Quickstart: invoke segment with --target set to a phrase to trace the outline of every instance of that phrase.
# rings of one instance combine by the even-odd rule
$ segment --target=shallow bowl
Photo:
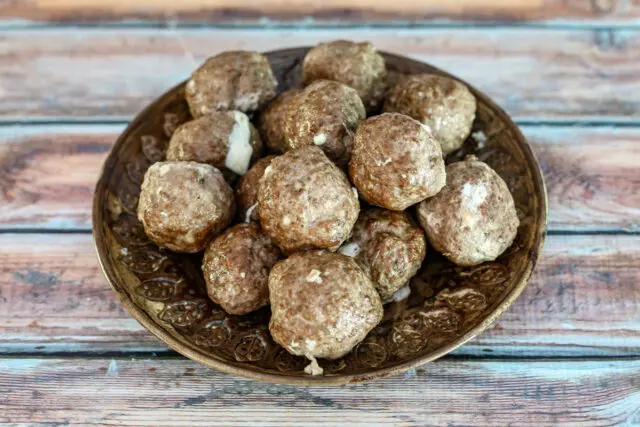
[[[449,353],[489,327],[513,302],[524,289],[541,251],[546,231],[547,210],[545,188],[539,167],[528,143],[509,116],[485,95],[468,85],[478,100],[478,109],[472,133],[461,150],[447,157],[447,162],[460,160],[467,154],[474,154],[495,169],[507,183],[513,195],[521,223],[515,243],[496,261],[471,268],[456,267],[430,248],[423,268],[411,282],[411,293],[408,299],[387,305],[383,322],[346,356],[338,360],[319,360],[326,374],[312,377],[304,373],[305,359],[291,355],[272,340],[268,332],[269,309],[263,309],[245,316],[230,316],[207,298],[198,255],[177,254],[160,249],[149,241],[135,215],[140,187],[146,168],[163,158],[170,137],[176,127],[190,119],[182,83],[162,95],[134,119],[117,141],[107,159],[96,189],[93,207],[93,233],[102,268],[109,283],[131,315],[152,333],[176,351],[196,361],[228,373],[269,382],[307,385],[348,383],[371,380],[397,374],[424,364]],[[301,63],[308,48],[294,48],[267,53],[281,90],[301,86]],[[432,66],[403,57],[383,53],[392,79],[400,74],[433,73],[454,77]]]

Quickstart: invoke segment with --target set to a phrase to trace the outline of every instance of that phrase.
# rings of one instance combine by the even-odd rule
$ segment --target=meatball
[[[305,85],[320,79],[337,81],[355,89],[362,100],[367,111],[376,110],[380,105],[386,89],[386,83],[387,73],[384,59],[370,42],[355,43],[350,41],[338,40],[326,43],[321,43],[309,51],[304,58],[303,67],[303,78]]]
[[[422,124],[407,116],[396,113],[386,113],[368,119],[362,122],[357,131],[354,140],[354,148],[349,168],[349,174],[353,183],[358,189],[362,197],[370,203],[387,209],[400,211],[438,193],[445,184],[445,168],[440,147],[431,134]]]
[[[266,145],[271,152],[279,154],[286,152],[286,143],[284,133],[284,124],[286,111],[290,102],[301,90],[292,89],[282,93],[260,114],[258,122],[258,128],[263,138]]]
[[[352,236],[338,251],[344,255],[353,256],[356,262],[371,279],[384,303],[390,301],[396,292],[404,286],[418,271],[426,254],[426,244],[423,231],[403,212],[397,212],[376,208],[371,208],[361,213],[352,231]]]
[[[279,259],[280,251],[273,245],[268,237],[261,233],[257,225],[253,224],[238,224],[228,229],[209,244],[204,255],[202,267],[209,297],[223,308],[227,313],[237,315],[247,314],[269,304],[269,298],[268,279],[271,268]]]
[[[175,132],[171,138],[167,152],[167,160],[191,161],[210,164],[224,172],[242,175],[247,172],[250,163],[258,159],[262,155],[263,147],[259,134],[245,114],[238,111],[222,111],[211,113],[181,125]]]
[[[316,357],[331,359],[342,357],[364,338],[382,320],[383,310],[380,298],[370,280],[353,259],[343,255],[319,250],[315,251],[299,252],[276,264],[269,275],[269,287],[272,314],[269,327],[273,339],[294,355],[305,356],[312,360]]]
[[[236,193],[236,198],[240,219],[246,222],[255,221],[259,219],[257,207],[258,207],[258,192],[259,184],[265,170],[271,163],[275,156],[268,156],[261,159],[253,165],[251,169],[241,178],[237,186]]]
[[[498,174],[487,165],[472,156],[467,156],[464,161],[453,163],[447,166],[447,184],[438,195],[421,203],[417,209],[419,221],[425,231],[430,244],[454,263],[463,266],[473,266],[483,262],[494,260],[511,245],[516,236],[519,223],[513,198],[506,184]]]
[[[156,162],[147,170],[142,184],[137,213],[149,238],[159,246],[178,252],[192,253],[201,251],[212,237],[228,226],[234,214],[234,199],[232,190],[225,181],[221,172],[211,165],[188,162]]]
[[[260,109],[270,102],[276,95],[277,83],[268,60],[265,56],[257,52],[243,51],[228,51],[207,59],[192,75],[185,88],[185,96],[193,117],[198,117],[217,110],[237,110],[247,113]]]
[[[366,116],[363,104],[355,90],[338,82],[324,80],[320,80],[312,83],[290,101],[286,112],[284,130],[286,140],[287,150],[293,150],[305,146],[319,146],[329,158],[341,166],[346,166],[351,155],[353,141],[352,137],[358,125]]]
[[[448,154],[460,148],[470,133],[475,116],[476,108],[476,99],[467,87],[461,82],[442,76],[425,74],[407,76],[401,79],[389,92],[384,108],[388,112],[398,112],[409,116],[419,121],[430,128],[441,147],[444,155]]]
[[[284,252],[289,253],[299,250],[315,248],[325,248],[336,250],[347,238],[359,214],[359,203],[357,192],[350,184],[346,176],[335,164],[330,161],[318,147],[305,147],[287,153],[272,160],[271,164],[265,171],[258,190],[259,216],[261,225],[264,231]]]

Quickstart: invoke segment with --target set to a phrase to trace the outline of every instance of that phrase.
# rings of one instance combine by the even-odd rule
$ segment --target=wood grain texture
[[[14,227],[44,228],[60,230],[89,230],[91,225],[91,204],[94,188],[107,152],[114,143],[121,126],[107,128],[86,126],[45,128],[35,127],[10,126],[0,128],[0,228]]]
[[[221,22],[264,23],[266,19],[288,22],[304,20],[305,24],[377,22],[400,21],[420,21],[429,19],[491,21],[547,21],[560,19],[564,21],[627,22],[636,20],[640,14],[636,1],[614,0],[513,0],[508,2],[497,0],[456,0],[443,2],[435,0],[403,0],[392,2],[381,0],[325,0],[321,2],[311,2],[307,0],[246,0],[242,2],[231,0],[183,0],[179,2],[164,0],[140,0],[133,2],[118,0],[16,0],[0,4],[0,16],[6,19],[15,18],[34,21],[63,21],[70,22],[82,20],[117,21],[129,19],[154,21],[172,19],[190,22]]]
[[[461,77],[485,92],[517,119],[537,118],[573,120],[578,119],[640,119],[640,78],[636,70],[640,55],[640,32],[628,30],[595,29],[591,30],[467,28],[463,30],[437,29],[425,30],[367,29],[335,31],[324,30],[269,29],[203,30],[199,29],[167,30],[149,29],[131,30],[73,29],[8,31],[0,39],[0,119],[18,119],[28,117],[79,117],[102,116],[129,118],[170,87],[187,77],[204,59],[223,50],[248,49],[263,51],[294,46],[313,45],[320,41],[341,38],[372,41],[379,49],[413,57],[433,64]]]
[[[6,359],[0,359],[0,422],[6,425],[62,425],[66,424],[208,426],[250,425],[270,427],[319,425],[380,426],[456,425],[585,426],[637,425],[640,421],[640,360],[604,361],[475,361],[443,360],[406,374],[375,382],[341,387],[298,387],[259,383],[226,375],[182,359],[78,359]]]
[[[94,187],[107,152],[123,128],[119,125],[73,126],[22,126],[0,127],[0,229],[7,230],[23,229],[89,230],[91,226],[91,203]],[[549,127],[524,126],[523,131],[532,143],[544,173],[549,196],[549,229],[555,231],[640,231],[640,173],[637,166],[640,162],[640,129]]]
[[[549,236],[539,264],[529,285],[513,306],[501,317],[493,328],[456,352],[460,355],[494,355],[524,357],[555,356],[640,356],[640,236]],[[48,235],[0,234],[0,353],[41,352],[77,352],[164,351],[166,346],[147,332],[123,310],[99,270],[91,236],[74,234]]]

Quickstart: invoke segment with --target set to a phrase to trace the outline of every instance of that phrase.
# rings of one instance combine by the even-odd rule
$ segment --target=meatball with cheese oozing
[[[209,164],[219,169],[228,177],[232,177],[245,174],[253,162],[260,158],[263,150],[263,146],[259,134],[245,114],[239,111],[222,111],[209,114],[181,125],[174,133],[170,141],[166,155],[167,160],[180,161],[191,161]]]
[[[418,219],[425,231],[430,244],[454,263],[463,266],[474,266],[487,261],[493,261],[505,251],[513,242],[517,234],[519,222],[513,198],[506,184],[500,176],[485,163],[480,161],[474,155],[469,155],[462,161],[447,165],[447,185],[436,196],[421,203],[417,209]]]
[[[394,296],[419,270],[426,253],[426,241],[422,230],[405,212],[397,212],[376,208],[372,208],[362,211],[353,229],[351,238],[339,249],[340,253],[353,257],[358,264],[371,279],[384,302],[390,302]]]
[[[272,314],[269,327],[273,339],[291,353],[309,358],[312,362],[307,373],[320,374],[315,358],[335,359],[344,356],[368,334],[382,319],[383,309],[380,298],[375,289],[372,282],[352,258],[323,250],[315,250],[296,253],[275,265],[269,276],[269,287]]]
[[[359,212],[359,202],[357,194],[344,173],[317,147],[305,147],[285,153],[273,159],[261,178],[258,193],[258,214],[263,231],[287,254],[306,249],[321,248],[335,250],[348,238]]]

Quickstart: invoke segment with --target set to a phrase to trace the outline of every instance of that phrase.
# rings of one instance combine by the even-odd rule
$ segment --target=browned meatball
[[[258,128],[266,145],[271,152],[280,154],[286,152],[286,143],[284,133],[284,127],[286,111],[290,102],[301,90],[292,89],[282,93],[260,114],[258,122]]]
[[[307,146],[319,146],[330,159],[343,167],[347,164],[351,155],[353,134],[360,121],[366,117],[365,109],[356,91],[350,87],[334,81],[318,80],[308,86],[291,100],[287,109],[284,129],[287,146],[287,150],[292,150]]]
[[[385,111],[405,114],[421,122],[431,130],[445,155],[460,148],[470,133],[475,116],[476,108],[476,100],[474,96],[464,84],[455,80],[441,76],[425,74],[407,76],[400,79],[390,91],[385,104]]]
[[[245,114],[238,111],[221,111],[211,113],[181,125],[175,132],[170,141],[167,153],[167,160],[173,160],[192,161],[210,164],[223,171],[230,171],[236,174],[242,175],[247,172],[250,163],[258,159],[262,155],[263,147],[259,134]]]
[[[234,213],[234,199],[232,190],[225,181],[221,172],[212,166],[193,162],[156,162],[146,172],[139,197],[138,216],[149,238],[159,246],[175,251],[192,253],[201,251],[210,239],[229,225]]]
[[[217,110],[237,110],[245,112],[253,112],[263,107],[276,96],[277,81],[274,76],[268,60],[265,56],[257,52],[245,51],[227,51],[210,58],[194,72],[186,85],[185,94],[191,113],[195,118]]]
[[[342,357],[364,338],[382,319],[383,311],[380,299],[371,281],[350,257],[321,250],[296,253],[273,267],[269,277],[269,288],[272,314],[269,327],[273,339],[291,353],[312,358],[317,357],[331,359]]]
[[[351,186],[345,174],[316,147],[304,147],[275,158],[265,171],[259,186],[258,197],[260,222],[265,233],[272,238],[275,243],[287,253],[310,248],[326,248],[336,250],[348,236],[358,216],[359,204],[357,193]]]
[[[257,225],[253,224],[238,224],[228,229],[209,244],[204,255],[202,267],[209,297],[223,308],[228,314],[243,315],[269,304],[269,298],[268,279],[271,268],[278,261],[280,254],[278,248],[271,244],[270,239],[261,233]]]
[[[361,213],[353,229],[352,236],[338,251],[342,254],[353,257],[363,270],[371,279],[384,302],[390,301],[395,293],[407,283],[418,271],[426,254],[426,245],[423,231],[403,212],[397,212],[376,208],[371,208]]]
[[[431,134],[423,125],[407,116],[396,113],[387,113],[364,120],[359,126],[354,139],[354,148],[349,168],[349,174],[352,181],[358,189],[362,197],[372,204],[392,210],[402,210],[438,193],[445,184],[445,168],[440,147]]]
[[[258,192],[259,184],[265,170],[271,163],[275,156],[268,156],[259,160],[241,179],[238,184],[236,191],[236,200],[240,219],[246,222],[255,221],[259,220],[258,211]]]
[[[464,161],[453,163],[447,166],[447,184],[438,195],[421,203],[418,208],[419,222],[425,230],[430,244],[454,263],[464,266],[471,266],[494,260],[512,244],[516,236],[519,223],[513,198],[506,184],[499,175],[483,162],[479,161],[473,156],[467,156]]]
[[[370,42],[355,43],[350,41],[338,40],[326,43],[320,43],[306,54],[303,64],[303,78],[305,85],[320,79],[337,81],[355,89],[362,100],[365,107],[369,112],[379,107],[385,93],[387,72],[384,59]]]

